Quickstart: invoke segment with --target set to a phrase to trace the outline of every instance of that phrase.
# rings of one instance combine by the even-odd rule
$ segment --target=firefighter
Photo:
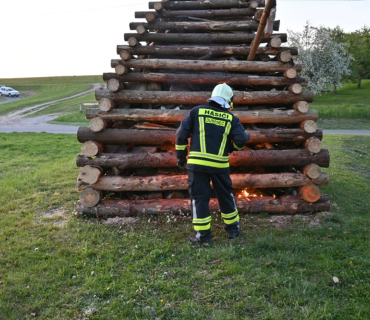
[[[192,221],[195,233],[189,237],[191,243],[206,243],[211,244],[211,214],[209,208],[209,202],[212,195],[210,181],[216,194],[227,234],[229,239],[234,239],[240,235],[239,217],[233,193],[232,182],[230,176],[229,153],[238,150],[242,150],[246,143],[250,138],[245,132],[238,118],[231,113],[233,104],[233,91],[226,83],[217,85],[213,90],[211,97],[206,104],[195,107],[186,115],[176,133],[176,154],[179,168],[188,172],[188,187],[191,203]],[[189,155],[188,152],[188,138],[191,138]]]

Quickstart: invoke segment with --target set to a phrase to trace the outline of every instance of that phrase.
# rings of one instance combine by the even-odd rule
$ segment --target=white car
[[[19,97],[19,92],[16,90],[10,87],[1,87],[0,89],[0,93],[2,96],[15,97]]]

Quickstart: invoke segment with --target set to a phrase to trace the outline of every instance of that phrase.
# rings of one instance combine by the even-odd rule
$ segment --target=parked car
[[[19,97],[19,92],[16,90],[10,87],[1,87],[0,89],[0,93],[2,96],[15,97]]]

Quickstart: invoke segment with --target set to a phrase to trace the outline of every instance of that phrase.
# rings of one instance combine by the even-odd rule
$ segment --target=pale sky
[[[148,11],[149,0],[107,0],[103,1],[91,0],[65,0],[61,1],[39,0],[13,0],[8,2],[9,8],[2,6],[0,24],[1,35],[0,46],[0,78],[15,78],[75,75],[101,75],[105,72],[115,72],[110,66],[110,59],[117,59],[116,46],[126,44],[123,38],[123,33],[134,32],[129,30],[129,22],[145,21],[141,19],[135,19],[135,11]],[[357,30],[366,25],[370,27],[370,0],[360,1],[313,1],[277,0],[277,15],[276,19],[281,21],[279,32],[285,32],[289,29],[297,31],[302,30],[307,20],[314,26],[334,27],[338,25],[347,32]]]

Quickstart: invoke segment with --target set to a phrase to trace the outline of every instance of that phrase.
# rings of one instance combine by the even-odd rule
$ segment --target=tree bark
[[[187,18],[191,17],[196,18],[203,18],[208,19],[217,18],[240,17],[251,17],[255,14],[256,10],[249,8],[233,8],[229,9],[209,10],[187,10],[165,11],[158,12],[148,11],[141,11],[135,12],[135,18],[146,18],[150,22],[154,21],[159,18],[163,21],[163,18],[180,18],[178,17]],[[146,17],[151,16],[150,20]]]
[[[259,61],[234,61],[228,60],[224,61],[212,60],[192,60],[170,59],[139,59],[123,61],[122,60],[112,59],[111,62],[111,66],[114,67],[118,65],[122,65],[128,68],[147,68],[152,69],[191,70],[220,71],[230,71],[261,72],[284,72],[292,68],[299,72],[302,70],[302,65],[297,64],[293,67],[288,63],[283,63],[276,61],[265,62]]]
[[[80,191],[84,189],[88,186],[95,190],[119,192],[132,191],[138,192],[145,191],[159,191],[188,190],[188,175],[175,175],[171,176],[165,175],[156,175],[154,176],[103,176],[94,184],[90,185],[86,185],[82,178],[78,188]],[[328,185],[328,173],[323,173],[316,179],[311,179],[303,174],[299,173],[275,173],[271,174],[231,174],[231,178],[234,189],[255,188],[285,188],[305,186],[307,184],[324,185]]]
[[[124,33],[124,40],[129,42],[130,46],[134,46],[138,45],[133,42],[134,40],[128,41],[131,39],[136,39],[137,42],[154,42],[174,44],[183,43],[187,43],[194,44],[199,43],[203,44],[207,43],[222,44],[220,43],[229,44],[250,44],[254,38],[254,34],[249,33],[233,34],[234,33],[226,34],[189,33],[148,33],[141,35],[136,34],[138,33]],[[274,34],[274,37],[279,37],[282,42],[287,42],[287,34],[282,33],[280,34]],[[262,37],[260,43],[266,43],[270,41],[270,39]]]
[[[196,46],[180,45],[162,46],[158,45],[148,46],[140,46],[134,47],[123,45],[117,45],[117,54],[119,54],[123,49],[132,55],[179,55],[198,55],[203,56],[208,54],[213,55],[247,55],[250,51],[250,46],[233,46],[229,45],[221,46]],[[258,47],[256,54],[261,55],[276,55],[283,52],[288,51],[293,55],[297,55],[299,50],[295,47],[284,47],[278,48],[262,47]],[[122,60],[128,60],[127,58]]]
[[[322,149],[319,153],[314,154],[304,149],[274,150],[263,150],[245,150],[231,153],[229,159],[230,166],[241,167],[252,167],[256,166],[269,167],[282,167],[286,166],[297,167],[305,167],[305,174],[311,178],[317,178],[316,175],[319,170],[314,171],[310,165],[315,165],[315,168],[319,167],[329,167],[330,158],[328,149]],[[76,166],[81,167],[88,165],[102,167],[116,167],[120,170],[131,168],[172,168],[177,166],[177,159],[175,153],[160,152],[162,153],[114,154],[104,153],[99,155],[94,158],[89,157],[79,153],[76,158]]]
[[[258,22],[245,20],[239,21],[212,21],[200,22],[196,21],[188,22],[161,22],[151,23],[133,22],[129,24],[130,30],[134,30],[138,31],[138,27],[144,28],[144,30],[160,30],[164,31],[168,30],[185,31],[195,30],[218,31],[242,31],[257,30],[258,26]],[[280,21],[274,21],[273,26],[273,30],[278,31],[279,27]],[[144,34],[141,31],[140,34]]]
[[[174,144],[175,140],[175,131],[157,130],[143,130],[121,129],[106,129],[100,132],[95,133],[88,128],[84,127],[79,127],[77,134],[77,138],[79,142],[83,143],[87,141],[92,140],[105,144],[113,144],[152,145],[159,145]],[[251,137],[247,144],[268,142],[270,143],[291,142],[302,143],[310,138],[314,138],[319,141],[322,137],[322,130],[318,129],[315,133],[307,133],[300,129],[259,129],[255,130],[244,130]]]
[[[99,217],[134,216],[140,214],[178,214],[183,213],[190,214],[190,199],[157,199],[155,200],[106,200],[101,202],[98,206],[91,208],[86,207],[79,201],[77,205],[77,212],[95,217]],[[328,195],[322,195],[320,199],[314,203],[308,203],[298,196],[282,196],[278,198],[268,197],[267,196],[247,199],[236,199],[236,203],[239,213],[258,213],[285,214],[312,213],[330,210],[330,201]],[[219,211],[218,200],[213,197],[210,201],[210,211]]]
[[[86,119],[92,119],[99,116],[101,119],[112,120],[149,121],[167,123],[181,122],[185,115],[190,112],[187,110],[173,110],[165,109],[167,110],[151,109],[150,110],[144,109],[116,109],[106,113],[100,112],[99,108],[90,108],[86,110]],[[241,123],[277,123],[281,124],[302,123],[308,123],[305,121],[312,121],[315,125],[315,122],[318,118],[318,114],[317,110],[311,110],[305,114],[294,110],[280,110],[274,109],[272,110],[246,111],[234,111],[233,114],[238,117]],[[307,132],[309,132],[303,125],[303,129]]]
[[[210,92],[182,92],[160,91],[145,91],[125,90],[114,93],[110,92],[107,90],[95,90],[95,96],[98,101],[103,98],[107,98],[117,102],[126,103],[146,103],[169,104],[193,104],[197,105],[206,103],[210,96]],[[283,91],[260,91],[248,92],[234,91],[234,105],[243,104],[247,105],[270,104],[290,104],[301,101],[313,102],[313,93],[309,91],[305,91],[298,95]]]
[[[210,73],[185,73],[181,74],[175,73],[130,73],[121,76],[114,73],[103,73],[103,81],[108,81],[113,78],[123,82],[154,82],[180,84],[213,84],[226,83],[230,85],[246,85],[267,87],[288,86],[296,84],[300,84],[302,86],[307,86],[308,82],[307,78],[302,78],[288,79],[284,77],[274,76],[241,75],[236,73],[229,73],[222,75]]]
[[[214,9],[220,9],[243,8],[247,8],[250,6],[250,2],[242,2],[238,0],[218,0],[213,2],[209,1],[205,2],[197,1],[187,1],[181,2],[183,1],[157,2],[149,2],[149,9],[154,9],[158,11],[163,10],[170,10],[174,11],[179,10],[191,10]],[[259,1],[259,5],[262,6],[264,3],[264,1]]]

